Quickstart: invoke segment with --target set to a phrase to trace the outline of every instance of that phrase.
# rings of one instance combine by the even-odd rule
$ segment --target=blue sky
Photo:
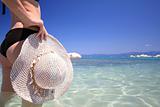
[[[53,35],[63,44],[66,49],[70,52],[76,51],[82,54],[103,54],[122,53],[136,51],[160,51],[160,0],[40,0],[40,2],[42,13],[42,18],[49,33]],[[7,31],[9,30],[10,20],[9,14],[7,9],[7,14],[4,16],[0,15],[0,41],[1,43]]]

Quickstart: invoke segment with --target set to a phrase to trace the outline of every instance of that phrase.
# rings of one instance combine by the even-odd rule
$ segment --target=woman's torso
[[[41,18],[41,15],[39,3],[34,0],[21,0],[22,3],[27,12],[30,16],[30,17],[34,18],[38,20]],[[11,12],[11,29],[18,28],[23,28],[24,27],[23,24],[19,18],[17,17]],[[36,27],[31,26],[33,27],[28,27],[29,29],[38,30],[38,28]]]

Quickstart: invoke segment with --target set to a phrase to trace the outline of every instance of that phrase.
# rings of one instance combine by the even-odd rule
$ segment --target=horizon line
[[[159,53],[160,55],[160,51],[129,51],[131,52],[127,52],[115,53],[81,53],[81,55],[112,55],[125,54],[129,54],[134,53],[132,54],[137,53],[151,53],[151,52],[155,53]],[[72,52],[71,51],[71,53],[72,53]]]

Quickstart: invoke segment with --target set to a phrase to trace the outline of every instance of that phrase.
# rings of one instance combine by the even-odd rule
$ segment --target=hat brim
[[[10,75],[12,85],[14,90],[19,96],[28,101],[36,104],[40,104],[46,101],[50,100],[55,99],[64,94],[68,89],[72,81],[73,77],[73,69],[71,61],[67,53],[67,52],[63,46],[57,39],[50,35],[48,35],[47,40],[48,41],[44,41],[40,42],[39,38],[36,37],[37,32],[33,34],[31,34],[23,43],[20,53],[17,58],[13,64]],[[65,78],[63,83],[54,88],[54,94],[44,98],[45,97],[37,96],[31,92],[33,91],[28,84],[29,82],[29,70],[31,63],[31,62],[36,55],[42,51],[42,49],[46,49],[54,51],[62,57],[65,61],[68,69],[67,70]],[[46,45],[47,44],[49,45]]]

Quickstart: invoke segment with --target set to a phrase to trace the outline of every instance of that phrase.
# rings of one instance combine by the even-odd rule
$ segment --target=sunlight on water
[[[113,59],[115,60],[109,59],[95,59],[85,59],[77,60],[73,61],[74,69],[74,79],[72,85],[65,95],[61,97],[57,100],[51,101],[44,103],[42,107],[159,107],[160,103],[160,66],[160,60],[132,59]],[[3,104],[7,99],[5,107],[21,107],[22,103],[20,98],[14,94],[6,95],[5,93],[1,93],[1,106],[3,98]],[[33,107],[39,107],[34,105],[33,105]]]

